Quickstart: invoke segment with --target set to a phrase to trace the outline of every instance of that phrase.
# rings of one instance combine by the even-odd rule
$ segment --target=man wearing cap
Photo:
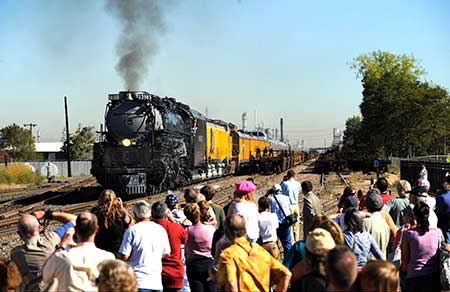
[[[246,236],[245,219],[238,215],[231,215],[226,220],[224,225],[225,235],[232,244],[220,254],[217,275],[217,291],[270,291],[271,285],[276,284],[276,291],[286,291],[288,287],[291,274],[289,270],[273,257],[262,247],[249,241]]]
[[[404,210],[408,207],[410,203],[409,198],[409,194],[411,190],[411,186],[409,182],[405,180],[401,180],[397,185],[397,192],[399,197],[389,201],[385,203],[382,210],[388,213],[392,218],[395,224],[399,228],[408,222],[403,222],[403,216]]]
[[[301,191],[301,185],[295,178],[295,173],[292,169],[287,172],[286,179],[281,183],[282,193],[289,197],[290,203],[290,213],[296,215],[298,220],[299,213],[300,214],[298,202],[299,202],[299,195]],[[292,242],[296,242],[296,241],[300,240],[300,234],[299,223],[297,219],[297,222],[293,224],[291,229],[292,235]]]
[[[271,212],[277,214],[279,226],[277,230],[277,234],[282,244],[284,252],[285,256],[291,247],[291,226],[285,225],[285,218],[291,214],[290,207],[290,202],[289,197],[285,196],[282,192],[282,188],[278,183],[272,186],[271,193],[273,194],[270,196],[271,200]]]
[[[164,228],[156,223],[151,221],[151,209],[149,203],[143,200],[136,203],[133,207],[133,212],[137,223],[126,230],[119,252],[122,260],[127,261],[133,269],[135,273],[138,287],[138,291],[152,290],[163,290],[161,272],[162,274],[162,259],[170,256],[171,250],[167,232]]]
[[[187,219],[182,210],[179,210],[179,202],[177,196],[174,194],[168,194],[165,199],[165,202],[167,206],[168,210],[168,219],[171,221],[178,223],[178,224],[187,225],[190,223]]]
[[[421,202],[422,202],[427,204],[429,208],[429,216],[428,221],[429,219],[430,228],[437,228],[438,224],[438,218],[434,210],[435,210],[435,199],[431,197],[427,194],[427,189],[424,187],[420,186],[416,186],[411,190],[410,195],[410,203],[413,205],[408,207],[411,208],[411,213],[416,203]]]
[[[161,202],[155,202],[152,206],[151,213],[152,221],[162,226],[166,230],[168,237],[171,251],[169,256],[162,259],[162,273],[161,273],[164,290],[178,290],[183,288],[184,284],[184,267],[182,259],[182,251],[181,246],[185,244],[188,236],[187,231],[178,224],[167,220],[167,208],[165,204]]]
[[[372,213],[371,217],[365,218],[363,221],[363,230],[369,232],[372,236],[382,252],[384,258],[387,258],[387,247],[389,242],[390,236],[390,229],[383,216],[380,211],[381,211],[383,205],[382,200],[379,189],[370,189],[366,197],[366,204],[368,212]],[[370,252],[369,260],[377,260]]]
[[[327,230],[320,228],[315,228],[313,231],[309,232],[306,238],[305,249],[305,259],[304,263],[300,262],[292,269],[293,273],[291,287],[291,291],[326,291],[326,276],[324,273],[325,258],[330,250],[332,250],[336,245],[331,235]],[[302,264],[306,265],[304,270],[299,268]],[[302,275],[303,274],[306,270],[306,274]]]
[[[444,181],[442,185],[445,191],[446,192],[437,197],[437,206],[436,204],[438,219],[439,217],[439,226],[443,231],[444,234],[446,238],[447,243],[450,243],[450,226],[449,222],[450,212],[450,176],[447,175],[444,180]]]

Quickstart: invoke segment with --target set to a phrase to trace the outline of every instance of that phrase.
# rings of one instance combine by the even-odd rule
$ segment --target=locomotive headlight
[[[124,147],[129,147],[131,144],[131,140],[127,138],[126,138],[122,140],[121,143]]]

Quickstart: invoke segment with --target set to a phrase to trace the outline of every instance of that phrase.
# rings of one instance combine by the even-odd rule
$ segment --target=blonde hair
[[[122,208],[116,201],[117,197],[113,190],[109,189],[105,189],[101,194],[97,203],[97,205],[92,212],[99,218],[100,224],[107,228],[122,216]]]
[[[339,224],[338,224],[332,220],[325,220],[318,226],[328,231],[331,235],[337,246],[338,245],[343,245],[344,243],[344,236]]]
[[[8,291],[12,291],[10,290],[16,291],[22,280],[16,264],[10,260],[5,258],[0,258],[0,292]]]
[[[376,261],[367,263],[362,269],[359,275],[359,283],[364,282],[369,288],[370,286],[370,291],[395,292],[399,291],[399,273],[393,264],[389,262],[385,261]]]
[[[138,290],[136,278],[132,268],[125,262],[119,260],[113,259],[115,260],[106,260],[101,262],[98,266],[99,274],[97,287],[99,292],[119,291],[126,292],[135,292]]]
[[[211,216],[209,210],[209,203],[205,200],[197,202],[198,207],[199,205],[200,213],[200,221],[203,222],[208,222],[211,218]]]
[[[196,224],[199,223],[201,211],[200,213],[200,208],[197,203],[188,203],[183,210],[184,213],[188,220],[192,222],[192,224]]]

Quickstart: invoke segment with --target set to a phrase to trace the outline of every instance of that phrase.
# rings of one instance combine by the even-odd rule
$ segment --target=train
[[[272,139],[265,131],[244,131],[232,123],[210,118],[171,97],[162,97],[143,91],[120,91],[119,93],[109,94],[105,112],[105,129],[101,131],[101,137],[94,145],[91,173],[103,187],[112,189],[121,195],[147,195],[170,189],[176,189],[192,183],[232,174],[249,172],[268,173],[280,172],[299,164],[305,160],[305,154],[301,149],[283,141]]]

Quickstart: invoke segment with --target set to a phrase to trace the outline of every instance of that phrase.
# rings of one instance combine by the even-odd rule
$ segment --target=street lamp
[[[33,123],[32,123],[28,123],[23,125],[25,127],[29,127],[30,129],[30,134],[33,139],[32,131],[33,127],[35,127],[38,125]]]

